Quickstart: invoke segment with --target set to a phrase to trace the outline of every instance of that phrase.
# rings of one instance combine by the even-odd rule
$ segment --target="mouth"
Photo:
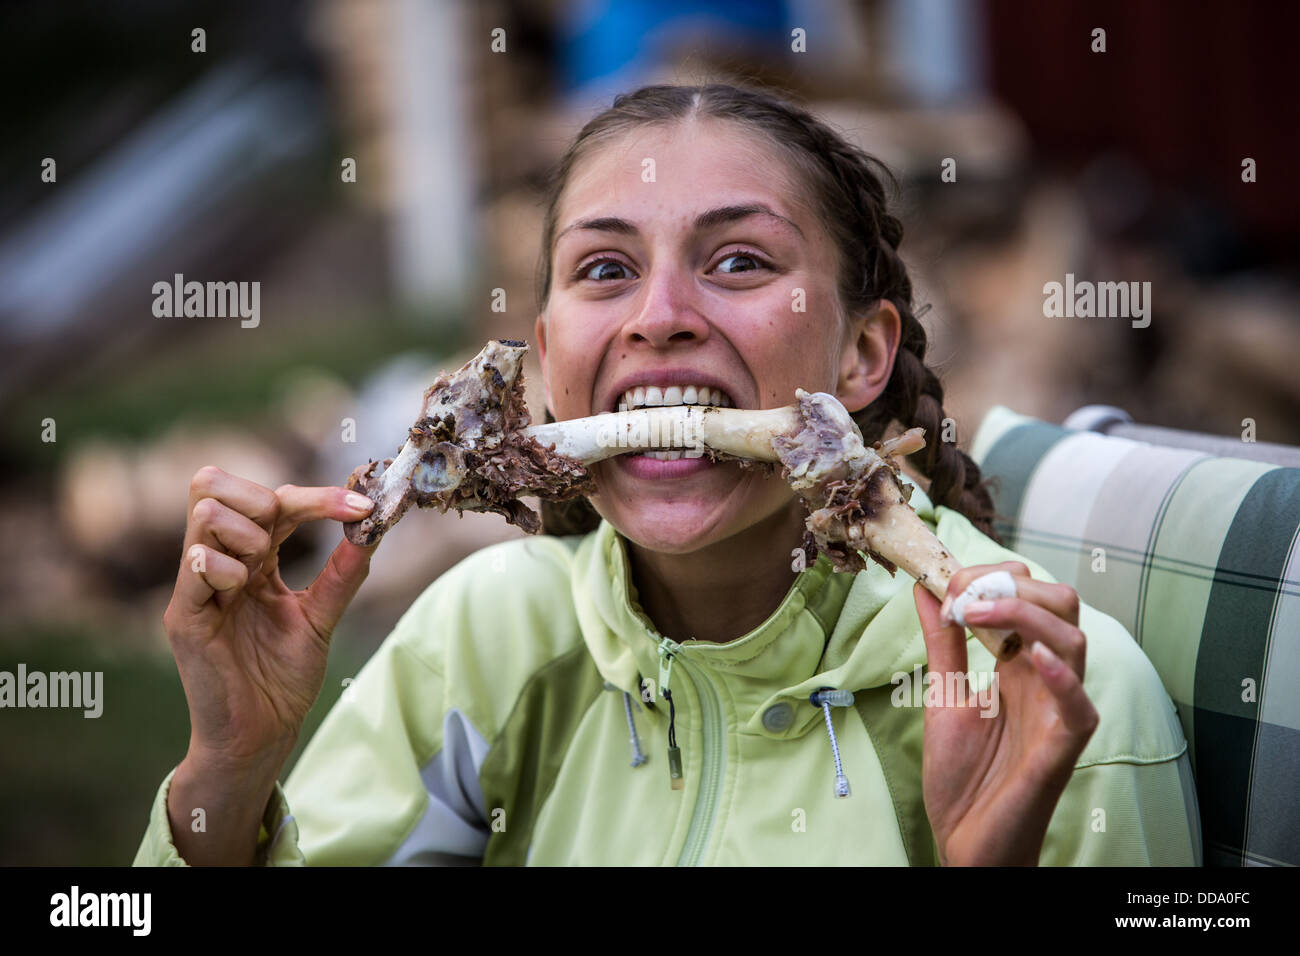
[[[641,408],[685,405],[712,406],[728,408],[735,407],[733,397],[722,388],[710,385],[687,384],[647,385],[630,385],[619,393],[610,411],[629,411]],[[632,459],[653,460],[663,462],[675,462],[690,454],[684,450],[679,449],[664,451],[647,451],[642,453],[619,456],[619,462],[626,464]],[[670,473],[689,474],[713,464],[707,459],[696,455],[689,458],[691,465],[698,466],[688,469],[679,466]],[[644,477],[666,477],[670,475],[659,469]]]

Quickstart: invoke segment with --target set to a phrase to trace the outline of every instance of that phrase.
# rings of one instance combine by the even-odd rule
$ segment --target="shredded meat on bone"
[[[378,540],[411,507],[496,512],[531,535],[540,530],[540,517],[517,498],[533,495],[552,500],[561,500],[596,491],[593,480],[583,463],[556,453],[523,433],[531,421],[525,402],[522,370],[508,383],[495,366],[485,364],[481,379],[461,373],[440,376],[425,393],[425,415],[412,426],[407,437],[424,447],[419,467],[462,473],[460,485],[446,492],[421,491],[415,479],[408,483],[400,500],[379,515],[379,508],[365,520],[345,525],[345,533],[354,543],[368,545]],[[377,500],[380,477],[374,474],[377,460],[354,469],[345,486]]]
[[[595,490],[588,470],[578,461],[556,454],[522,432],[532,422],[524,401],[523,376],[521,372],[511,388],[500,388],[502,399],[498,408],[478,406],[472,410],[487,422],[489,416],[499,416],[500,424],[488,422],[501,440],[491,448],[467,449],[458,444],[459,428],[450,441],[435,446],[421,459],[427,462],[440,453],[467,475],[458,487],[449,492],[427,493],[413,488],[413,501],[419,507],[435,507],[444,512],[448,509],[497,512],[530,534],[540,531],[540,520],[536,512],[517,499],[521,496],[537,496],[553,500],[562,500]]]
[[[874,519],[890,496],[909,501],[912,487],[898,482],[899,464],[880,453],[881,442],[874,443],[875,455],[867,454],[856,426],[849,418],[838,420],[827,415],[827,406],[806,397],[799,400],[804,427],[792,436],[775,438],[772,443],[781,461],[784,476],[802,497],[809,512],[802,546],[810,566],[821,552],[827,556],[836,571],[855,572],[865,569],[864,553],[894,575],[898,566],[867,547],[865,541],[849,544],[848,528]]]
[[[888,468],[877,469],[865,478],[849,480],[837,479],[824,485],[824,505],[812,510],[807,520],[803,546],[810,563],[819,551],[826,554],[836,570],[856,572],[865,568],[864,553],[893,575],[897,569],[895,564],[864,545],[861,550],[848,544],[848,526],[873,519],[886,495],[896,495],[903,501],[910,499],[911,486],[901,484],[895,480],[897,466],[887,459]]]

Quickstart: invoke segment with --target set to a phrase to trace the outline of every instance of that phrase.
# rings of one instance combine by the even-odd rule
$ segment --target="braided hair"
[[[897,191],[897,182],[885,166],[803,108],[763,90],[721,83],[695,86],[653,85],[616,97],[612,106],[587,122],[553,171],[548,188],[537,287],[538,311],[545,309],[552,279],[551,263],[560,199],[576,165],[600,145],[646,124],[667,124],[695,117],[733,122],[752,132],[761,134],[787,158],[839,252],[838,290],[845,315],[860,314],[888,301],[899,311],[902,335],[890,377],[881,396],[853,416],[868,444],[883,437],[892,423],[925,429],[926,447],[908,460],[929,480],[929,499],[963,514],[982,532],[996,541],[993,502],[975,462],[944,437],[943,386],[925,362],[928,335],[913,311],[913,285],[898,250],[903,238],[903,224],[889,212],[886,188]],[[600,520],[586,498],[557,503],[543,502],[543,529],[549,533],[568,534],[592,530]]]

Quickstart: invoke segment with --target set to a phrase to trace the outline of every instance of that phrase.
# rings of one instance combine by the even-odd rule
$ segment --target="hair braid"
[[[854,416],[867,441],[880,440],[892,422],[924,428],[926,447],[910,460],[930,482],[929,496],[934,503],[962,512],[981,532],[998,541],[994,525],[994,505],[977,464],[953,443],[944,440],[945,409],[942,384],[924,361],[928,343],[926,331],[913,312],[913,284],[898,251],[904,232],[901,220],[887,211],[886,183],[896,189],[898,185],[887,168],[807,112],[792,109],[808,133],[811,147],[824,158],[823,166],[842,202],[839,216],[828,216],[826,221],[842,224],[837,243],[848,261],[842,263],[841,296],[851,311],[862,310],[888,299],[898,311],[901,319],[901,339],[890,379],[882,396]]]

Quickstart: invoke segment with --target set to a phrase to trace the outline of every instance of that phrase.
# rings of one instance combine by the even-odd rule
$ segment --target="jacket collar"
[[[725,644],[690,640],[680,644],[679,657],[704,669],[720,690],[741,731],[779,738],[800,736],[822,721],[822,711],[809,703],[809,694],[823,686],[857,691],[886,684],[899,672],[910,673],[925,661],[926,653],[912,595],[912,579],[902,572],[892,576],[875,562],[858,574],[835,572],[823,555],[815,564],[799,574],[775,611],[755,629]],[[575,556],[573,596],[583,637],[602,676],[615,687],[640,698],[639,677],[657,679],[661,636],[640,606],[630,575],[624,539],[604,520],[581,544]],[[794,718],[786,729],[775,732],[764,725],[763,714],[782,702],[792,706]],[[935,528],[935,509],[920,487],[915,487],[910,502],[925,522]],[[690,716],[678,709],[678,719],[690,724]]]

